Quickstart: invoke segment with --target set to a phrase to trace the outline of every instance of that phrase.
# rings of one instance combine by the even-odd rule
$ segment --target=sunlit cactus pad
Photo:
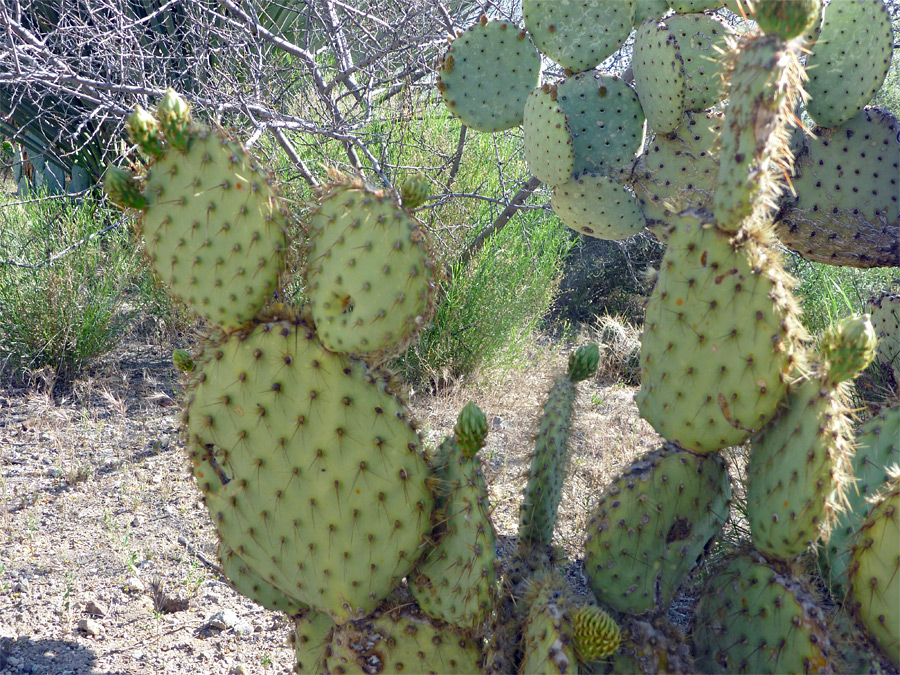
[[[566,115],[558,101],[556,88],[548,85],[533,90],[526,100],[523,125],[524,135],[524,154],[529,169],[536,178],[550,185],[559,185],[569,180],[575,168],[575,150],[574,141]]]
[[[817,129],[814,137],[807,139],[807,150],[798,159],[795,170],[799,175],[791,179],[798,198],[789,201],[777,226],[777,234],[782,243],[809,259],[830,264],[864,268],[878,266],[900,266],[900,124],[891,112],[877,108],[867,108],[845,124],[835,129]]]
[[[851,2],[838,0],[825,7],[821,31],[806,64],[809,81],[805,87],[810,99],[807,104],[807,111],[817,124],[824,127],[833,127],[843,124],[851,119],[870,102],[883,83],[891,62],[894,40],[891,24],[891,17],[883,0],[855,0]]]
[[[632,65],[635,77],[634,86],[650,127],[658,133],[670,133],[678,127],[682,120],[686,97],[686,76],[676,34],[670,30],[665,22],[648,21],[638,28],[635,39]]]
[[[192,468],[222,541],[263,578],[289,597],[342,619],[369,613],[412,568],[423,534],[429,530],[432,495],[425,486],[428,470],[405,407],[392,393],[387,382],[369,373],[364,363],[327,352],[304,323],[283,321],[260,324],[249,331],[233,333],[225,342],[207,347],[188,406],[187,427]]]
[[[721,113],[686,113],[686,118],[674,135],[657,135],[645,152],[644,164],[633,186],[647,220],[663,224],[668,221],[671,213],[666,205],[682,208],[693,207],[709,207],[717,182],[718,164],[716,144],[723,128],[724,118]]]
[[[534,578],[526,600],[529,610],[525,620],[522,641],[523,659],[520,671],[523,675],[549,675],[574,673],[578,671],[572,624],[574,605],[571,591],[563,579],[552,573],[547,572],[546,576]]]
[[[645,21],[652,20],[658,20],[668,13],[670,9],[666,0],[634,0],[635,6],[635,13],[633,23],[634,28],[639,28]]]
[[[346,623],[335,629],[331,642],[325,649],[324,671],[330,673],[362,674],[373,673],[480,673],[481,654],[476,641],[457,632],[449,625],[434,621],[414,609],[414,605],[382,612],[376,612],[371,617]]]
[[[668,0],[669,5],[676,13],[692,13],[701,12],[710,9],[714,9],[723,6],[725,0]]]
[[[630,33],[634,18],[634,0],[592,0],[584,2],[573,0],[523,0],[522,8],[525,25],[536,46],[545,54],[573,72],[580,72],[592,69],[620,48]]]
[[[636,200],[623,186],[604,176],[591,173],[583,173],[574,177],[567,182],[554,188],[551,200],[552,208],[565,225],[583,234],[597,238],[617,240],[626,238],[638,233],[645,227],[646,221]]]
[[[389,354],[397,352],[418,329],[424,326],[431,313],[435,283],[433,266],[422,225],[396,203],[390,193],[373,191],[360,184],[335,186],[321,199],[317,209],[310,219],[310,240],[308,252],[307,295],[319,337],[324,345],[332,351],[359,354]]]
[[[218,556],[224,574],[234,589],[263,607],[271,610],[284,612],[290,615],[294,615],[303,610],[309,609],[307,605],[289,597],[257,574],[224,542],[220,541]]]
[[[733,32],[726,24],[714,17],[701,13],[673,15],[665,20],[670,32],[676,36],[685,74],[685,109],[693,111],[705,110],[720,102],[725,97],[725,85],[723,57],[727,50],[726,38]]]
[[[283,251],[286,247],[285,220],[270,177],[247,153],[240,144],[232,141],[219,130],[198,127],[192,130],[186,152],[170,147],[148,170],[145,193],[148,202],[141,224],[147,254],[163,282],[201,316],[227,327],[235,327],[252,319],[272,294],[283,266]]]
[[[796,341],[804,333],[797,319],[796,305],[788,290],[789,280],[762,232],[756,233],[762,244],[749,237],[743,242],[729,237],[699,215],[692,220],[683,216],[670,236],[657,282],[647,306],[641,353],[642,387],[636,398],[641,415],[666,439],[696,452],[710,452],[740,443],[770,420],[785,392],[785,376],[790,372],[797,357]]]
[[[874,503],[854,539],[850,565],[848,572],[850,583],[850,603],[858,622],[865,627],[868,634],[884,654],[896,667],[900,667],[900,563],[900,471],[894,466],[894,474],[875,496]]]
[[[575,153],[574,170],[576,174],[585,171],[614,174],[630,165],[643,142],[645,117],[637,96],[628,84],[622,79],[592,71],[567,78],[558,84],[556,92],[558,102],[565,115],[573,137]]]
[[[693,634],[698,673],[811,673],[828,672],[825,668],[832,662],[833,648],[826,626],[825,617],[808,582],[794,577],[788,569],[775,569],[754,552],[735,555],[707,580],[698,605]]]
[[[886,293],[869,301],[869,310],[878,341],[876,360],[883,368],[892,370],[896,383],[900,386],[900,294]]]
[[[639,458],[604,490],[590,520],[585,548],[585,573],[591,588],[602,603],[622,612],[641,613],[666,607],[710,540],[717,535],[728,516],[730,484],[723,460],[717,455],[703,457],[666,445]]]
[[[481,132],[494,132],[518,126],[523,122],[525,101],[529,93],[538,85],[541,67],[540,56],[529,38],[512,23],[482,20],[454,40],[441,61],[438,76],[438,87],[449,110],[466,125]]]
[[[293,630],[288,639],[293,647],[296,673],[310,673],[319,672],[326,647],[331,638],[331,633],[335,625],[330,615],[312,610],[306,610],[298,613],[291,612],[293,623]]]

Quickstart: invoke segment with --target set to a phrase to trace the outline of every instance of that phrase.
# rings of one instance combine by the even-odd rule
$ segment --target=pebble
[[[237,615],[231,609],[225,609],[215,613],[208,619],[208,625],[212,628],[222,630],[233,627],[237,624],[238,620]]]
[[[126,591],[137,592],[139,593],[145,591],[145,586],[143,582],[136,576],[131,576],[125,581],[124,588]]]
[[[85,613],[100,617],[105,617],[108,613],[108,607],[103,603],[97,600],[90,599],[85,602]]]
[[[12,585],[12,591],[18,593],[27,594],[30,590],[30,586],[29,582],[25,579],[20,579]]]
[[[135,515],[130,524],[132,528],[137,528],[141,526],[145,521],[143,517],[139,515]]]
[[[251,623],[247,621],[241,620],[233,624],[233,629],[236,634],[244,636],[250,635],[255,631]]]
[[[103,626],[98,622],[92,619],[83,618],[78,621],[77,625],[77,629],[91,636],[98,636],[102,634],[103,630]]]

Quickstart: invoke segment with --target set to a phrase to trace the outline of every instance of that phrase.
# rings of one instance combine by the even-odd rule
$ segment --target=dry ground
[[[285,642],[290,626],[283,616],[260,608],[230,589],[216,567],[216,538],[187,467],[179,435],[179,379],[170,361],[171,345],[156,346],[135,338],[75,382],[65,385],[37,381],[28,389],[0,388],[0,674],[34,674],[290,673],[292,654]],[[435,395],[412,392],[412,407],[427,441],[435,444],[451,430],[458,412],[468,400],[475,400],[487,414],[492,429],[483,455],[500,534],[514,535],[519,501],[536,419],[554,375],[565,366],[565,348],[534,347],[527,370],[492,376],[492,384],[458,388]],[[580,385],[571,467],[560,516],[559,543],[573,559],[578,557],[589,510],[605,481],[659,441],[657,435],[637,416],[632,388],[595,379]]]

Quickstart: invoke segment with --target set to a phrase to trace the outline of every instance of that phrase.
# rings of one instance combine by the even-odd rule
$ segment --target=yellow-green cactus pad
[[[450,112],[471,128],[484,132],[495,132],[520,125],[524,118],[525,102],[530,92],[538,85],[541,67],[540,55],[525,33],[512,24],[502,21],[489,21],[483,19],[454,40],[440,62],[437,86]]]
[[[877,108],[867,108],[847,123],[833,130],[816,129],[815,136],[807,139],[806,148],[795,163],[796,177],[791,179],[797,199],[788,201],[776,226],[777,235],[784,245],[809,259],[828,264],[862,268],[900,265],[900,124],[891,112]]]
[[[826,626],[824,613],[815,600],[815,594],[808,582],[794,577],[787,569],[777,569],[764,561],[758,553],[751,551],[731,558],[707,580],[697,607],[693,636],[697,673],[752,673],[765,674],[826,672],[836,654]]]
[[[638,233],[645,227],[646,221],[636,200],[623,186],[604,176],[591,173],[583,173],[574,177],[567,182],[554,188],[551,199],[552,208],[564,224],[574,230],[596,238],[617,240],[626,238]]]
[[[323,198],[310,220],[307,279],[307,296],[319,336],[325,347],[336,352],[382,356],[396,353],[430,317],[435,287],[433,267],[424,231],[419,222],[398,206],[390,194],[370,190],[362,186],[336,186]]]
[[[524,23],[536,46],[545,54],[573,72],[582,72],[593,68],[619,49],[628,37],[634,21],[634,0],[594,0],[583,2],[572,0],[523,0],[522,5]]]
[[[896,382],[900,385],[900,294],[890,294],[886,293],[870,301],[868,307],[875,332],[878,340],[876,360],[882,367],[893,371]]]
[[[636,398],[641,415],[668,440],[698,453],[712,452],[742,442],[761,428],[773,415],[786,390],[785,380],[799,356],[797,341],[805,333],[797,320],[796,304],[786,287],[792,282],[784,272],[773,248],[750,238],[742,242],[722,233],[699,212],[695,218],[684,213],[670,237],[657,282],[647,306],[641,353],[642,387]]]
[[[833,2],[825,7],[821,30],[805,66],[809,79],[805,87],[810,99],[807,103],[807,111],[815,122],[822,127],[835,127],[847,122],[859,113],[881,87],[891,64],[894,40],[891,24],[891,17],[884,0],[856,0]]]
[[[145,195],[148,201],[141,224],[147,254],[160,277],[174,293],[200,315],[227,328],[232,328],[250,321],[272,294],[283,266],[283,251],[286,247],[285,219],[270,176],[262,170],[240,144],[231,141],[218,130],[194,128],[186,152],[171,148],[150,167],[146,180]]]
[[[634,186],[635,193],[647,219],[651,224],[665,225],[671,218],[670,208],[709,207],[717,182],[718,165],[717,142],[724,124],[724,116],[720,113],[693,113],[689,112],[678,130],[673,135],[657,135],[648,146]]]
[[[394,396],[388,383],[369,372],[365,363],[326,351],[306,324],[282,321],[256,325],[252,330],[234,332],[225,342],[206,348],[188,405],[187,430],[193,471],[221,538],[256,574],[289,597],[342,620],[368,614],[413,567],[423,535],[429,531],[433,499],[425,481],[430,474],[405,406]]]
[[[680,125],[685,107],[686,87],[686,76],[676,34],[669,29],[665,21],[656,22],[648,21],[638,28],[635,39],[632,65],[634,72],[634,86],[650,127],[658,133],[670,133]]]
[[[865,629],[876,645],[895,666],[900,668],[900,575],[900,489],[900,473],[895,473],[880,490],[854,541],[851,564],[849,570],[851,607],[857,620]]]
[[[524,605],[529,608],[525,621],[522,642],[523,657],[520,672],[524,675],[554,675],[559,674],[578,675],[578,664],[573,637],[572,614],[576,607],[566,582],[553,572],[548,572],[545,576],[534,578]]]
[[[666,607],[711,540],[718,534],[727,519],[731,492],[725,464],[718,455],[703,457],[666,445],[639,458],[603,491],[589,522],[585,548],[585,571],[590,587],[600,602],[621,612],[638,614]]]
[[[680,14],[695,13],[704,11],[709,9],[713,9],[721,7],[725,4],[724,0],[668,0],[669,6],[676,12]]]
[[[810,549],[820,540],[827,541],[838,512],[842,507],[849,477],[849,463],[853,448],[846,393],[814,374],[801,382],[793,384],[775,419],[752,440],[750,460],[748,466],[747,510],[753,543],[760,552],[785,560],[792,560]]]
[[[569,77],[559,83],[556,90],[557,100],[567,119],[574,143],[574,172],[578,174],[586,171],[614,175],[623,169],[630,167],[643,142],[645,117],[637,96],[627,83],[616,76],[603,75],[597,72],[588,72]]]
[[[293,616],[293,631],[289,636],[289,640],[293,647],[295,658],[295,673],[314,673],[321,672],[322,661],[326,647],[331,639],[331,633],[335,625],[330,615],[312,610],[306,610]]]
[[[633,23],[634,28],[639,28],[645,21],[662,19],[668,13],[670,9],[666,0],[635,0],[635,13]]]
[[[427,674],[480,673],[481,652],[476,641],[459,633],[451,626],[433,620],[409,606],[384,612],[379,611],[369,618],[345,623],[334,630],[331,643],[325,648],[324,672],[348,674],[393,673]]]
[[[218,554],[223,572],[234,589],[263,607],[275,611],[280,611],[292,615],[309,608],[307,605],[289,597],[260,576],[252,569],[224,542],[220,542]]]
[[[727,49],[726,39],[733,32],[726,24],[715,17],[700,13],[673,15],[665,20],[670,32],[676,36],[685,74],[685,110],[700,111],[710,108],[720,102],[725,97],[725,86],[723,56]]]
[[[550,185],[559,185],[569,180],[575,168],[575,153],[574,142],[567,117],[558,101],[556,88],[549,85],[545,85],[532,91],[525,104],[524,123],[524,151],[529,170],[541,181]]]

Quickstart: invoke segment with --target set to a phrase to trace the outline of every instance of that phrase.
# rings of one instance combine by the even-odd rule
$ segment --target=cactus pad
[[[821,353],[827,368],[828,381],[836,383],[852,380],[870,365],[876,355],[878,338],[869,315],[851,315],[828,327],[820,341]]]
[[[666,607],[708,543],[720,530],[728,516],[730,485],[723,460],[715,455],[703,458],[668,444],[638,459],[604,490],[589,522],[585,550],[585,571],[590,587],[601,602],[621,612],[641,613]]]
[[[425,484],[428,470],[404,406],[392,395],[388,383],[368,373],[364,363],[326,352],[306,325],[284,321],[258,325],[250,331],[233,333],[224,343],[207,347],[188,406],[187,424],[193,470],[221,538],[255,573],[290,597],[343,620],[370,611],[412,567],[422,535],[428,531],[433,498]]]
[[[320,672],[326,645],[331,641],[331,633],[334,628],[334,623],[329,615],[313,610],[307,610],[293,615],[293,631],[289,636],[289,640],[293,647],[295,658],[295,673],[307,673]]]
[[[549,85],[545,85],[532,91],[527,98],[525,105],[523,129],[524,133],[524,154],[529,169],[536,178],[550,185],[558,185],[567,182],[573,173],[575,162],[575,148],[570,128],[566,116],[557,100],[556,88]]]
[[[231,141],[218,130],[196,128],[191,132],[189,145],[184,152],[171,148],[149,168],[144,193],[148,201],[141,224],[147,254],[161,279],[199,315],[228,327],[235,327],[251,320],[273,292],[282,266],[283,250],[286,246],[285,219],[270,177],[257,165],[240,144]]]
[[[573,638],[572,614],[575,608],[571,594],[564,580],[554,573],[550,572],[533,580],[526,601],[529,609],[525,622],[522,640],[523,659],[520,671],[523,675],[548,675],[565,674],[578,675],[578,665]]]
[[[334,630],[332,640],[325,650],[324,672],[353,674],[384,673],[436,674],[451,673],[479,673],[481,655],[476,641],[458,633],[451,627],[432,620],[410,607],[375,613],[369,618],[345,623]]]
[[[223,572],[233,588],[256,603],[269,610],[284,612],[290,615],[294,615],[301,611],[308,609],[308,606],[289,597],[258,575],[224,542],[220,542],[218,554]]]
[[[732,31],[726,24],[714,17],[701,13],[673,15],[665,20],[670,32],[675,35],[682,60],[685,76],[685,109],[691,111],[700,111],[708,109],[720,102],[725,97],[725,88],[723,56],[727,49],[726,41]]]
[[[895,473],[880,490],[854,541],[849,570],[851,607],[858,622],[862,624],[877,646],[896,667],[900,667],[900,561],[900,474],[894,466]]]
[[[525,33],[508,22],[484,20],[471,27],[454,40],[441,61],[438,76],[438,87],[449,110],[469,127],[481,132],[494,132],[518,126],[523,122],[525,101],[528,95],[538,84],[541,68],[540,55]]]
[[[770,420],[786,389],[784,379],[798,357],[795,341],[805,334],[797,319],[797,305],[785,287],[791,283],[761,232],[761,244],[750,238],[742,243],[727,236],[698,218],[684,217],[671,234],[656,285],[647,306],[641,353],[642,387],[636,398],[641,415],[670,441],[697,452],[709,452],[740,443]]]
[[[844,393],[813,374],[801,383],[793,384],[782,409],[770,425],[754,438],[748,467],[747,510],[754,545],[760,552],[785,560],[795,559],[821,539],[827,541],[837,513],[841,509],[849,476],[852,432]]]
[[[757,552],[735,555],[707,580],[697,608],[693,636],[698,672],[711,673],[810,673],[825,672],[832,654],[832,645],[826,627],[825,618],[808,583],[768,565]]]
[[[900,294],[884,294],[869,302],[869,310],[878,341],[877,346],[877,362],[884,368],[892,369],[895,381],[900,385]]]
[[[634,0],[635,7],[635,11],[633,23],[634,28],[638,28],[645,22],[651,20],[659,20],[668,13],[670,9],[666,0]]]
[[[881,87],[890,66],[893,47],[893,35],[890,15],[883,0],[855,0],[851,2],[834,2],[825,7],[821,30],[806,64],[809,81],[805,88],[811,99],[807,102],[807,111],[815,122],[822,127],[836,127],[847,122],[859,113]]]
[[[536,46],[545,54],[573,72],[580,72],[592,69],[620,48],[630,33],[634,19],[634,0],[592,0],[588,2],[580,2],[573,0],[523,0],[522,7],[524,23]]]
[[[900,124],[890,112],[876,108],[867,108],[847,123],[834,130],[817,129],[814,137],[808,139],[806,152],[794,163],[799,176],[791,179],[798,198],[784,210],[776,227],[778,237],[786,246],[812,260],[834,265],[844,265],[863,268],[877,266],[900,266]]]
[[[583,173],[574,177],[567,182],[554,188],[551,199],[552,208],[564,224],[576,231],[595,238],[617,240],[635,235],[645,227],[646,221],[638,204],[632,195],[619,184],[604,176],[591,173]]]
[[[821,20],[822,0],[755,0],[751,6],[750,18],[756,20],[760,29],[766,34],[774,34],[784,40],[789,40],[799,36],[814,28],[815,21]]]
[[[336,186],[321,201],[310,221],[309,266],[307,270],[307,293],[313,318],[323,344],[332,351],[372,355],[395,354],[430,316],[434,289],[433,267],[424,232],[419,223],[400,207],[389,194],[357,186]]]
[[[567,119],[574,143],[574,173],[590,172],[614,174],[624,168],[629,168],[642,144],[644,132],[644,114],[636,94],[624,80],[592,71],[567,78],[558,84],[556,92],[558,102]]]
[[[658,133],[669,133],[675,130],[681,123],[685,106],[686,78],[683,61],[675,33],[671,32],[665,22],[648,21],[637,30],[633,51],[634,86],[650,127]]]

